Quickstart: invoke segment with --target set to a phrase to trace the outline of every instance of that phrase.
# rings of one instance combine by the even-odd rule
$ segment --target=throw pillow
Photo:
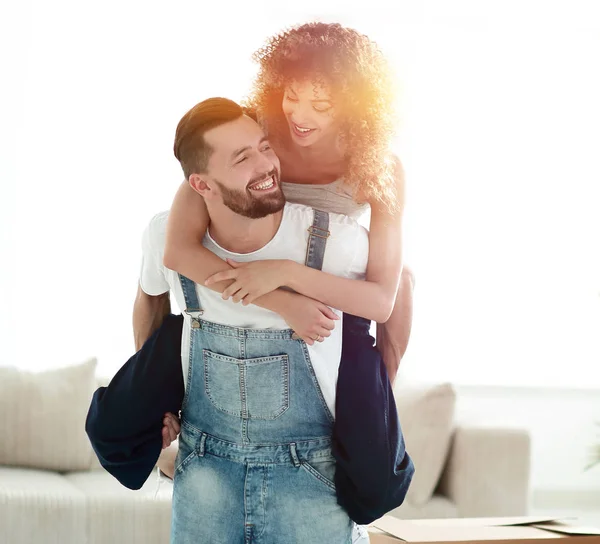
[[[431,385],[409,385],[397,382],[394,389],[395,398],[407,450],[415,465],[415,473],[406,498],[413,506],[423,506],[431,499],[444,468],[451,441],[456,400],[456,392],[450,383]]]
[[[96,359],[91,359],[81,364],[40,372],[32,372],[12,367],[0,367],[0,465],[7,465],[52,470],[61,472],[90,469],[93,452],[85,431],[85,421],[90,401],[96,385],[95,379]]]

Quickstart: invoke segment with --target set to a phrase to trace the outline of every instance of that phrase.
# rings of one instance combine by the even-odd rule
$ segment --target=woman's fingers
[[[242,289],[242,285],[238,282],[236,281],[228,287],[223,291],[222,296],[223,300],[226,300],[231,297],[235,295]]]
[[[328,319],[334,320],[338,320],[340,319],[338,315],[330,308],[326,305],[324,304],[323,303],[319,309]]]
[[[219,272],[211,276],[205,280],[204,284],[209,285],[223,281],[235,279],[237,276],[237,272],[234,270],[227,270],[225,271]]]
[[[232,298],[232,302],[238,303],[244,299],[248,294],[248,290],[246,289],[240,289]]]

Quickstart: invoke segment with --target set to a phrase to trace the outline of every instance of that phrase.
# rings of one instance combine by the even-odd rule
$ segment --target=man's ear
[[[195,173],[190,175],[188,181],[192,189],[204,197],[211,196],[209,193],[213,192],[211,186],[208,182],[208,180],[205,176]]]

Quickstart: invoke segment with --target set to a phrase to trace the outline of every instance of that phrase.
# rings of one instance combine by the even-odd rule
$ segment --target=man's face
[[[264,133],[257,123],[247,116],[243,116],[236,120],[207,131],[204,137],[213,150],[208,163],[207,175],[214,191],[222,200],[223,204],[239,215],[254,219],[262,218],[279,211],[285,206],[285,200],[280,184],[280,164],[278,158],[270,146]]]

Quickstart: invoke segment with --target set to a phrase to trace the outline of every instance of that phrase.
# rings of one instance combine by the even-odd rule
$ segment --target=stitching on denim
[[[267,482],[270,478],[271,468],[270,466],[264,466],[262,470],[263,470],[263,483],[261,491],[262,522],[262,529],[257,536],[258,539],[263,535],[266,529],[266,513],[267,507],[266,503],[268,487]]]
[[[193,372],[193,357],[195,342],[195,337],[194,330],[190,328],[190,343],[188,357],[188,373],[187,380],[184,397],[182,404],[181,412],[183,412],[187,405],[189,396],[189,392],[191,388]]]
[[[271,421],[279,418],[290,408],[289,395],[289,377],[290,373],[289,364],[289,357],[286,353],[281,355],[247,359],[237,359],[233,357],[217,354],[207,349],[203,349],[204,371],[204,383],[207,396],[214,407],[220,411],[245,420]],[[249,414],[247,409],[246,388],[247,381],[245,378],[247,367],[251,367],[278,362],[282,373],[281,383],[282,393],[280,396],[279,407],[274,413],[265,414],[261,413],[255,414]],[[233,364],[235,364],[238,368],[240,380],[240,394],[241,410],[238,412],[234,412],[225,408],[214,398],[211,392],[210,383],[209,359],[214,359]]]
[[[204,368],[204,381],[206,394],[210,401],[216,409],[220,411],[231,415],[237,417],[242,418],[242,412],[233,412],[222,407],[212,396],[209,384],[209,360],[208,362],[210,352],[204,348],[203,352]]]
[[[186,466],[191,462],[193,458],[197,456],[197,452],[194,448],[182,461],[176,468],[175,471],[176,472],[182,473]]]
[[[300,466],[304,469],[310,474],[320,481],[328,487],[335,493],[336,488],[334,483],[317,471],[312,465],[305,461],[302,461]]]

